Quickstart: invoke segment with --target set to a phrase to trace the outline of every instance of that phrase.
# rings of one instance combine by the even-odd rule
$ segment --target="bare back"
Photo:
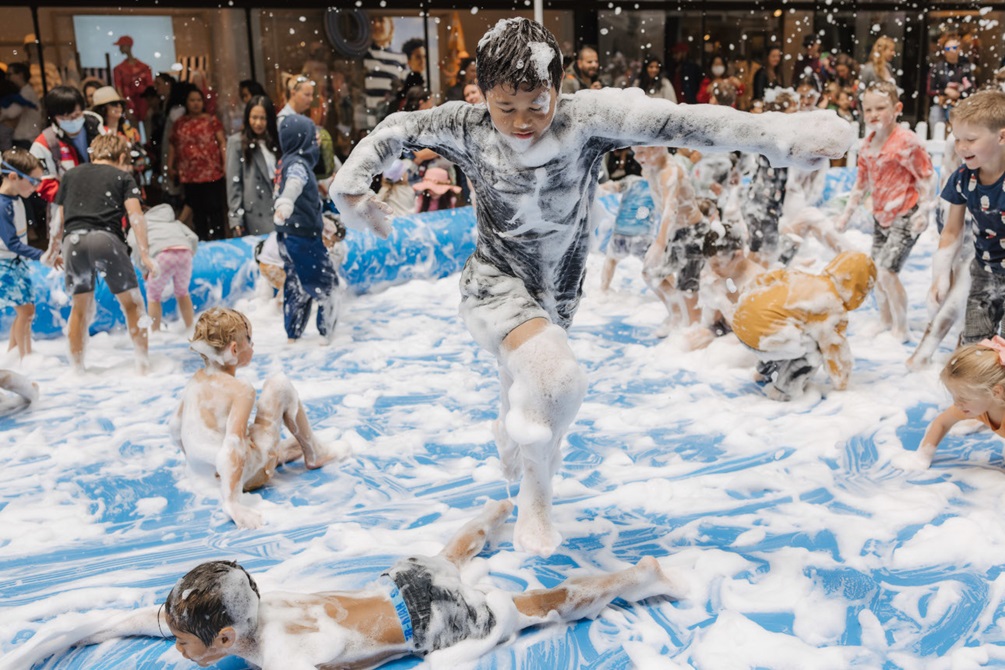
[[[254,388],[247,383],[223,372],[208,372],[205,368],[196,372],[186,386],[182,396],[180,438],[189,464],[195,471],[213,477],[216,473],[216,458],[226,435],[229,418],[236,399]]]

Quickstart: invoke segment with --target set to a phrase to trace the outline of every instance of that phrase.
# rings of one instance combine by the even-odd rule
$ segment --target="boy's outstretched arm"
[[[582,121],[588,125],[592,136],[608,138],[624,145],[656,145],[686,147],[701,150],[711,147],[727,150],[739,150],[762,154],[767,157],[773,166],[794,166],[812,169],[824,168],[830,159],[843,157],[857,138],[856,130],[833,111],[820,110],[792,115],[775,112],[750,114],[722,106],[706,105],[678,105],[662,99],[648,98],[641,89],[629,88],[576,93],[577,104],[583,106]]]
[[[351,227],[372,230],[385,239],[390,233],[390,207],[376,200],[370,186],[373,177],[385,171],[406,150],[428,148],[456,163],[464,152],[464,121],[468,113],[487,113],[466,103],[446,103],[433,109],[414,112],[401,112],[390,115],[367,136],[357,144],[332,182],[329,193],[344,222]]]
[[[954,405],[939,414],[929,425],[916,452],[905,452],[901,454],[894,460],[894,464],[905,469],[926,469],[930,466],[937,448],[941,441],[953,426],[960,421],[968,418]]]
[[[933,281],[930,293],[930,297],[936,305],[941,305],[945,299],[951,285],[951,276],[954,260],[964,240],[963,232],[965,223],[966,205],[960,204],[952,204],[944,227],[940,237],[938,248],[933,256]]]
[[[134,636],[142,636],[162,638],[171,636],[160,606],[148,606],[134,611],[120,612],[96,611],[66,615],[44,625],[34,636],[0,659],[0,670],[23,670],[53,655],[75,646],[97,644],[110,639]]]

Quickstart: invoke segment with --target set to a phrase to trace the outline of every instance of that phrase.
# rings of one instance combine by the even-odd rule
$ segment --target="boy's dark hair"
[[[261,84],[255,80],[251,79],[246,79],[239,82],[238,90],[247,89],[252,97],[259,96],[267,96],[267,92]]]
[[[562,78],[562,60],[560,48],[553,34],[537,22],[524,18],[502,19],[482,37],[478,44],[476,55],[478,85],[484,93],[500,85],[519,90],[533,90],[542,86],[558,89]],[[537,44],[547,47],[551,53],[547,63],[542,62],[545,52],[539,47],[531,46]]]
[[[14,148],[7,151],[3,152],[2,157],[3,161],[15,169],[26,175],[30,175],[35,169],[42,169],[42,164],[38,158],[25,149],[21,148]],[[8,171],[0,170],[0,171],[7,175]]]
[[[402,52],[406,57],[411,58],[413,52],[419,48],[423,48],[426,46],[424,40],[420,38],[411,38],[404,43],[402,47]]]
[[[703,242],[703,255],[706,257],[714,256],[719,253],[739,250],[744,248],[744,241],[739,231],[731,223],[721,221],[722,230],[717,230],[718,226],[714,226],[706,235]]]
[[[83,112],[86,106],[86,102],[81,91],[74,87],[62,85],[53,88],[45,95],[44,104],[50,123],[54,123],[57,116],[72,115],[78,106]]]
[[[247,585],[260,598],[258,588],[252,577],[234,561],[213,561],[201,564],[187,573],[174,587],[165,602],[164,611],[166,620],[173,629],[196,636],[205,646],[210,646],[220,631],[228,626],[242,629],[245,633],[253,631],[257,622],[257,600],[254,607],[239,595],[232,592],[235,588],[242,589]]]

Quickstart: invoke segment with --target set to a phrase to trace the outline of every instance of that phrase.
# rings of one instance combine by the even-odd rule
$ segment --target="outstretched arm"
[[[359,142],[333,180],[329,192],[345,223],[351,227],[370,229],[385,238],[390,233],[389,208],[376,201],[370,187],[373,177],[387,169],[406,150],[429,148],[455,162],[464,151],[465,137],[465,121],[469,113],[486,113],[465,103],[448,103],[433,109],[414,112],[401,112],[390,115],[375,128],[369,135]]]
[[[255,390],[247,385],[234,400],[228,419],[225,437],[222,448],[217,454],[216,467],[220,479],[222,504],[225,512],[231,517],[239,528],[259,528],[262,524],[262,519],[260,514],[244,506],[239,502],[246,478],[245,468],[249,446],[247,427],[255,400]]]
[[[828,159],[843,157],[857,137],[851,124],[839,118],[835,112],[822,110],[802,113],[795,117],[777,112],[750,114],[722,106],[702,105],[677,105],[665,100],[647,97],[642,90],[631,89],[610,89],[576,94],[576,104],[581,107],[584,120],[593,136],[607,138],[620,145],[657,145],[687,147],[699,150],[714,147],[720,150],[737,150],[758,153],[767,157],[773,166],[795,166],[813,169],[825,167]]]
[[[66,615],[46,624],[30,639],[0,659],[0,670],[23,670],[53,655],[75,646],[96,644],[110,639],[133,636],[143,636],[161,638],[171,636],[160,606],[149,606],[134,611],[120,612],[96,611]]]
[[[959,410],[954,405],[942,412],[930,423],[914,456],[914,463],[908,464],[915,467],[928,468],[933,460],[937,448],[941,441],[953,426],[961,420],[968,418]],[[902,461],[899,465],[905,465]]]

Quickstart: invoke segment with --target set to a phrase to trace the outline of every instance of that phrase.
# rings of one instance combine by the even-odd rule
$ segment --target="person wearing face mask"
[[[52,203],[59,188],[59,181],[66,171],[78,165],[89,162],[88,148],[93,140],[100,135],[101,118],[84,112],[85,102],[82,93],[72,86],[57,86],[48,92],[44,99],[44,104],[50,125],[41,132],[31,146],[30,152],[42,162],[45,179],[38,190],[39,196],[47,203]]]

